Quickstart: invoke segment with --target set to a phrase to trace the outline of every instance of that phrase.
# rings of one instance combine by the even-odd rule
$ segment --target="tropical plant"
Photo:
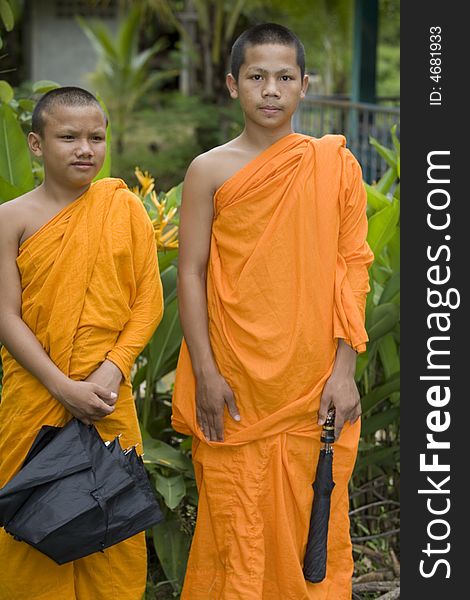
[[[191,69],[197,68],[202,80],[202,92],[206,99],[214,99],[223,86],[226,67],[226,61],[236,28],[250,0],[185,0],[184,5],[185,10],[181,12],[181,3],[173,0],[141,0],[142,5],[148,7],[161,19],[177,30],[181,37],[185,59],[191,63]],[[187,90],[193,93],[194,89]]]
[[[6,81],[0,81],[0,203],[14,198],[34,188],[35,182],[33,167],[25,134],[21,124],[31,107],[27,99],[15,100],[14,91]]]
[[[189,457],[190,441],[172,430],[170,421],[172,380],[182,339],[182,333],[179,322],[176,292],[176,272],[178,219],[177,211],[181,201],[181,184],[167,192],[156,192],[154,178],[136,168],[136,176],[140,184],[132,190],[140,197],[146,208],[154,226],[165,305],[163,318],[151,340],[138,359],[133,379],[133,385],[144,443],[144,462],[164,506],[166,520],[153,529],[153,539],[155,550],[164,572],[176,595],[181,591],[194,524],[197,502],[197,492],[192,464]]]
[[[12,31],[15,23],[14,14],[11,4],[8,0],[0,0],[0,22],[3,26],[7,32]],[[0,50],[3,46],[2,38],[0,35]]]
[[[369,338],[367,352],[359,357],[357,375],[363,393],[362,400],[364,419],[363,436],[374,435],[379,430],[395,422],[397,404],[399,387],[399,312],[400,290],[400,230],[399,226],[400,204],[400,148],[395,125],[392,129],[393,151],[382,146],[372,137],[371,142],[390,167],[375,185],[366,185],[368,200],[369,226],[368,241],[375,257],[370,279],[371,289],[366,306],[366,322]],[[395,459],[398,448],[395,444],[390,446],[388,454],[391,460]],[[377,453],[376,443],[373,441],[373,454]],[[383,456],[379,462],[383,465]]]
[[[164,315],[157,330],[139,358],[133,382],[141,424],[145,430],[152,434],[152,422],[156,417],[155,412],[157,405],[158,391],[157,384],[169,373],[175,370],[182,334],[178,317],[176,293],[176,263],[178,243],[177,238],[178,225],[177,210],[181,202],[181,184],[166,193],[162,192],[156,194],[153,177],[136,169],[136,176],[141,186],[132,189],[141,199],[153,223],[159,259],[159,268],[162,281],[165,305]]]
[[[308,3],[289,0],[273,0],[268,3],[258,0],[187,0],[183,2],[176,0],[140,0],[142,5],[152,10],[159,18],[178,31],[180,35],[186,66],[189,65],[188,80],[201,84],[197,87],[189,84],[187,93],[203,92],[204,98],[219,102],[227,97],[224,85],[231,45],[242,29],[256,23],[272,21],[281,23],[293,29],[304,42],[311,72],[320,72],[322,77],[322,93],[344,93],[347,87],[351,57],[351,41],[353,6],[352,0],[312,0]]]
[[[150,60],[165,48],[166,42],[160,38],[154,45],[140,52],[138,48],[141,11],[136,5],[126,16],[121,23],[117,36],[113,36],[109,29],[101,21],[86,21],[82,18],[77,17],[79,24],[89,39],[98,57],[98,64],[95,72],[89,74],[89,80],[101,96],[109,111],[113,122],[113,130],[116,137],[116,145],[119,155],[123,151],[126,126],[130,115],[134,110],[137,102],[150,90],[168,79],[175,77],[178,73],[176,69],[150,71]]]
[[[368,241],[375,255],[375,260],[370,273],[371,290],[366,303],[366,321],[369,337],[367,352],[359,356],[356,374],[362,398],[363,419],[358,458],[351,484],[352,522],[352,532],[354,547],[358,554],[357,565],[361,566],[361,559],[366,561],[366,570],[370,571],[374,561],[376,568],[386,568],[397,576],[397,561],[395,553],[399,530],[399,449],[400,331],[399,327],[400,279],[400,228],[399,223],[400,201],[400,148],[395,125],[392,129],[393,149],[385,148],[371,137],[371,143],[388,164],[388,170],[374,186],[366,184],[368,200],[369,228]]]

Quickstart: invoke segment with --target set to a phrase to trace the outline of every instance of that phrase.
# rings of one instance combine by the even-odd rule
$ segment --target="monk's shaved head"
[[[97,107],[101,110],[107,123],[106,116],[95,96],[86,90],[78,87],[61,87],[49,91],[40,98],[35,107],[32,116],[32,131],[43,136],[45,120],[45,116],[53,111],[56,106],[80,107],[91,106]]]
[[[302,80],[305,73],[305,51],[303,45],[295,34],[287,28],[281,25],[273,23],[263,23],[255,26],[247,30],[240,35],[232,46],[231,57],[231,73],[236,80],[238,80],[240,68],[244,62],[246,48],[250,46],[269,44],[278,44],[295,48],[296,51],[297,63],[300,69]]]

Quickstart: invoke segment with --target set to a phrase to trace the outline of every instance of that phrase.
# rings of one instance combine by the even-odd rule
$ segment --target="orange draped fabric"
[[[111,439],[121,432],[123,447],[142,442],[130,382],[130,371],[136,357],[151,336],[162,315],[162,294],[153,228],[142,204],[120,180],[108,178],[92,184],[88,191],[64,209],[21,245],[17,262],[22,284],[22,317],[56,365],[72,379],[83,380],[107,358],[119,366],[125,376],[114,413],[96,424],[103,439]],[[25,543],[16,541],[0,528],[0,600],[47,599],[80,600],[140,600],[146,585],[146,547],[143,533],[104,551],[61,566]],[[3,389],[0,407],[0,488],[18,471],[27,452],[42,424],[62,426],[72,417],[56,399],[3,348]]]
[[[188,600],[350,600],[353,564],[349,531],[347,486],[356,457],[360,423],[345,426],[339,441],[335,443],[334,470],[335,487],[332,498],[326,579],[321,584],[306,583],[301,572],[312,502],[312,485],[320,448],[320,428],[316,423],[322,389],[334,366],[338,338],[343,338],[361,353],[368,338],[364,326],[365,297],[369,289],[368,268],[374,258],[367,244],[366,196],[359,166],[340,135],[318,139],[291,133],[272,145],[222,185],[215,195],[207,287],[210,339],[217,366],[234,391],[242,422],[236,423],[225,413],[225,442],[207,444],[197,424],[195,409],[195,383],[187,346],[183,343],[178,363],[173,404],[173,425],[177,430],[194,436],[193,458],[200,495],[197,523],[182,598]]]

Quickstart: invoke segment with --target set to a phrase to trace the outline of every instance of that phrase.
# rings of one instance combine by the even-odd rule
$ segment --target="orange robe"
[[[361,423],[345,426],[339,441],[335,443],[334,478],[336,485],[332,497],[326,580],[318,584],[305,583],[302,572],[313,494],[312,486],[320,447],[320,428],[316,422],[322,389],[333,368],[338,338],[343,338],[359,352],[365,350],[364,307],[369,286],[368,267],[374,258],[367,244],[366,196],[359,165],[339,135],[317,139],[291,133],[272,145],[223,184],[215,194],[207,286],[210,341],[218,368],[234,391],[242,422],[234,422],[225,411],[225,442],[207,444],[197,424],[195,409],[195,382],[187,346],[183,344],[178,362],[173,403],[173,425],[177,430],[194,436],[193,457],[199,491],[198,517],[181,600],[350,600],[353,565],[348,516],[348,481],[354,468]]]
[[[114,413],[96,424],[102,437],[109,440],[121,432],[123,447],[142,442],[130,382],[130,371],[136,357],[151,336],[162,315],[162,294],[153,228],[142,204],[120,180],[108,178],[94,183],[85,194],[70,204],[21,245],[17,262],[22,284],[22,317],[56,365],[72,379],[83,380],[109,357],[125,374]],[[25,543],[16,541],[0,528],[0,600],[111,600],[140,600],[146,586],[146,557],[145,534],[140,534],[104,551],[61,566]],[[41,426],[45,424],[62,426],[72,417],[56,399],[3,348],[3,391],[0,406],[0,488],[16,473]]]

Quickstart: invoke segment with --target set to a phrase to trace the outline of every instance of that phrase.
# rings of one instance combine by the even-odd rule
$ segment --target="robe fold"
[[[320,448],[320,430],[316,420],[323,387],[333,368],[339,337],[361,353],[368,338],[364,326],[365,297],[369,289],[368,268],[374,258],[367,243],[366,197],[360,167],[340,136],[328,136],[318,139],[291,133],[272,145],[225,182],[214,195],[214,215],[207,278],[207,297],[211,346],[219,370],[233,390],[241,416],[239,424],[224,413],[225,442],[206,442],[195,417],[195,382],[187,346],[183,341],[178,364],[173,402],[173,427],[183,433],[194,436],[193,457],[200,496],[195,536],[192,544],[182,600],[350,600],[353,563],[349,530],[347,485],[354,466],[361,423],[347,424],[335,445],[334,466],[335,487],[332,497],[326,580],[318,584],[305,583],[302,572],[313,494],[312,485]]]
[[[115,411],[95,425],[105,441],[120,433],[123,447],[142,442],[130,381],[130,372],[135,359],[150,338],[162,315],[163,303],[153,228],[142,204],[121,180],[108,178],[92,184],[85,193],[66,207],[21,245],[17,261],[22,287],[22,317],[56,365],[73,380],[83,380],[107,358],[116,364],[124,375]],[[144,532],[104,551],[61,566],[25,543],[16,541],[0,528],[0,600],[34,599],[93,600],[140,600],[146,585],[146,549]],[[10,480],[19,469],[41,425],[63,426],[71,417],[61,403],[54,399],[35,377],[19,365],[6,349],[2,348],[3,388],[0,406],[0,487]]]

